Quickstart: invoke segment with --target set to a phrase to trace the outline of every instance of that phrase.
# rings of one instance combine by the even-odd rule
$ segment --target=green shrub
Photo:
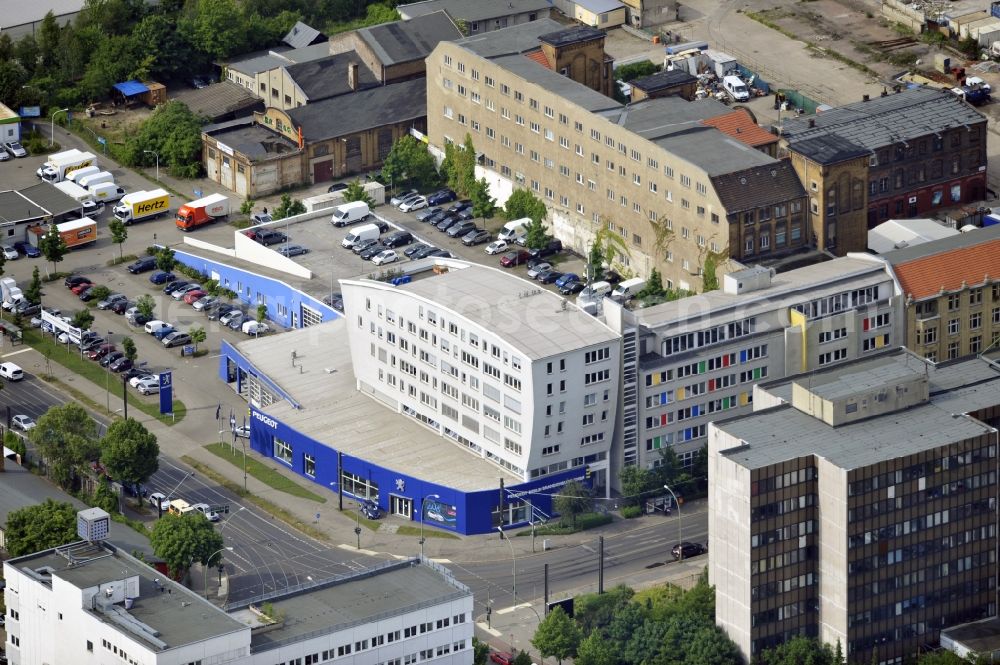
[[[620,511],[622,517],[626,519],[630,519],[639,517],[643,514],[643,510],[641,506],[635,505],[625,506]]]

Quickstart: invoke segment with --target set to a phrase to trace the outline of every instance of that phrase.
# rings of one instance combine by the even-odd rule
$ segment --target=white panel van
[[[647,281],[643,278],[635,278],[623,281],[612,291],[610,297],[618,302],[624,302],[632,298],[645,287]]]
[[[510,221],[505,224],[498,234],[497,239],[505,241],[509,243],[513,243],[519,235],[523,234],[526,227],[532,222],[531,218],[522,218]]]
[[[367,219],[370,215],[370,210],[368,204],[362,201],[356,201],[337,206],[331,219],[331,223],[336,227],[341,227],[353,224]]]
[[[750,98],[749,90],[744,82],[738,76],[728,75],[723,78],[723,86],[726,92],[737,102],[747,102]]]
[[[353,248],[356,243],[366,240],[379,238],[380,234],[380,228],[375,224],[371,223],[360,226],[348,233],[342,241],[343,248]]]

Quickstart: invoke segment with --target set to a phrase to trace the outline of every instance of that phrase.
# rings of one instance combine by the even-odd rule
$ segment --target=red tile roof
[[[942,252],[895,265],[894,270],[901,285],[904,296],[919,300],[935,295],[942,291],[959,291],[963,285],[972,286],[1000,278],[1000,238],[970,246]]]
[[[526,53],[524,55],[545,67],[551,70],[551,67],[545,55],[540,48]]]
[[[752,147],[757,147],[778,142],[778,137],[757,125],[750,114],[741,108],[728,113],[701,121],[703,125],[715,127],[726,134]]]

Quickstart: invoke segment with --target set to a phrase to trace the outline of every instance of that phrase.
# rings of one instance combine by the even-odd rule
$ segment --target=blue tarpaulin
[[[114,84],[114,88],[124,95],[125,97],[129,97],[145,93],[149,91],[149,88],[141,82],[134,80]]]

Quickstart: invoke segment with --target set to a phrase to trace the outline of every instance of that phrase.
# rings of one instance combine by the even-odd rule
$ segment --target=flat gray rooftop
[[[533,359],[540,359],[567,351],[612,341],[618,339],[618,334],[595,318],[553,292],[539,287],[531,282],[498,269],[459,261],[446,261],[452,268],[448,272],[412,282],[395,288],[426,298],[431,306],[438,305],[490,330]]]
[[[49,214],[56,217],[69,213],[80,211],[80,204],[50,183],[43,182],[21,189],[20,193],[26,198],[30,200]]]
[[[70,547],[82,555],[99,556],[74,565],[54,549],[8,561],[10,565],[20,569],[38,570],[47,567],[51,569],[51,576],[59,578],[81,590],[138,576],[139,580],[139,593],[131,609],[125,610],[122,604],[117,606],[126,614],[158,631],[156,638],[166,643],[169,648],[176,648],[230,633],[244,631],[248,628],[187,588],[172,581],[154,569],[120,550],[111,557],[106,550],[82,542]],[[141,639],[143,633],[119,628],[120,633],[131,638]],[[107,613],[100,610],[90,610],[96,616],[105,618]],[[105,620],[108,625],[115,627],[116,622]],[[148,642],[155,651],[155,644]]]
[[[345,318],[237,344],[238,351],[252,359],[259,370],[299,402],[299,410],[284,400],[265,409],[267,413],[321,443],[387,468],[402,471],[425,480],[467,491],[496,487],[499,475],[514,483],[521,479],[496,465],[469,453],[467,449],[436,433],[408,416],[388,413],[386,407],[358,390],[352,366]],[[292,367],[289,359],[292,349],[296,352],[298,366]]]
[[[945,628],[941,632],[941,638],[953,640],[977,653],[987,654],[1000,648],[1000,618],[992,617],[987,619]]]
[[[485,58],[494,58],[500,55],[522,53],[540,47],[539,38],[543,35],[564,29],[565,25],[550,18],[542,19],[464,38],[456,41],[458,45]]]
[[[820,456],[845,469],[854,469],[945,445],[993,431],[987,424],[961,414],[1000,404],[1000,368],[978,357],[934,367],[900,348],[875,357],[850,362],[825,371],[793,376],[761,386],[764,390],[788,400],[793,382],[815,386],[829,377],[853,381],[872,381],[863,378],[866,372],[885,377],[895,371],[903,372],[928,371],[931,396],[930,402],[910,408],[836,427],[831,426],[798,410],[787,404],[748,415],[718,422],[719,429],[750,444],[724,453],[732,460],[752,470],[809,454]],[[889,364],[896,364],[900,370],[889,369]]]
[[[848,397],[863,391],[870,391],[897,381],[927,372],[927,365],[915,358],[902,357],[912,362],[897,362],[890,353],[882,356],[874,357],[863,363],[848,363],[834,367],[827,371],[800,378],[797,382],[801,385],[807,386],[809,391],[826,400],[836,400]]]
[[[212,130],[211,136],[220,142],[247,156],[252,161],[256,161],[289,155],[300,150],[296,144],[279,133],[269,130],[258,124],[251,124],[247,126],[234,127],[229,129]]]
[[[525,80],[538,85],[548,91],[591,112],[598,112],[621,107],[619,102],[544,66],[524,55],[514,54],[495,57],[491,59],[504,69]],[[534,22],[523,25],[533,25]],[[491,31],[489,35],[497,34]]]
[[[413,562],[396,562],[390,567],[365,573],[341,582],[270,601],[276,610],[284,614],[286,618],[283,627],[252,637],[251,647],[254,652],[275,648],[284,642],[317,632],[333,632],[364,623],[384,615],[399,615],[430,605],[456,600],[469,595],[468,589],[457,583],[449,582],[446,576],[430,567]]]

